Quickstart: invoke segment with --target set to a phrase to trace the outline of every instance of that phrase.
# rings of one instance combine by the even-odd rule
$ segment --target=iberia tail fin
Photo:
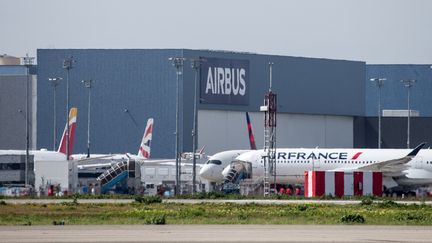
[[[140,157],[147,159],[150,157],[151,145],[152,136],[153,128],[153,118],[149,118],[145,129],[142,141],[139,148],[138,155]]]
[[[70,109],[68,125],[69,125],[69,155],[71,155],[73,151],[75,132],[76,128],[77,114],[77,108],[73,107]],[[65,127],[61,140],[58,150],[58,152],[65,154],[67,153],[66,146],[66,139],[67,125],[65,125]]]
[[[251,150],[255,150],[257,149],[256,147],[255,140],[252,128],[252,124],[251,124],[248,112],[246,112],[247,127],[249,136],[250,148]]]

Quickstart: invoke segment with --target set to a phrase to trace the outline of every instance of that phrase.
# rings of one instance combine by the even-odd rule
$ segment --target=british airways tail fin
[[[70,109],[68,125],[66,124],[61,140],[58,150],[58,152],[65,154],[67,153],[66,144],[66,137],[67,127],[69,124],[69,154],[71,155],[73,151],[75,132],[76,128],[77,114],[77,108],[73,107]]]
[[[256,146],[253,132],[252,127],[249,116],[248,112],[246,112],[247,127],[249,136],[250,148],[251,150],[255,150],[257,149]]]
[[[150,157],[151,145],[152,136],[153,128],[153,122],[154,124],[153,118],[149,118],[145,129],[142,141],[139,148],[138,155],[140,157],[147,159]]]

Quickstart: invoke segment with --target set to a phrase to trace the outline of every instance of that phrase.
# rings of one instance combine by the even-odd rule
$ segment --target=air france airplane
[[[304,172],[309,170],[332,171],[378,171],[383,172],[383,183],[387,188],[391,188],[399,186],[406,187],[432,185],[432,152],[430,149],[424,150],[420,150],[426,143],[422,143],[412,150],[404,149],[306,149],[284,148],[276,150],[276,184],[304,184]],[[263,157],[265,153],[262,149],[241,154],[234,160],[241,163],[250,163],[252,170],[252,178],[258,178],[263,176],[264,170],[264,161]],[[230,169],[228,165],[224,170],[222,174],[227,175]]]
[[[210,182],[219,183],[223,183],[224,177],[222,174],[223,169],[231,163],[238,156],[242,154],[252,150],[256,150],[256,146],[253,131],[248,112],[246,112],[247,127],[250,145],[250,150],[233,150],[225,151],[217,153],[212,156],[210,156],[208,161],[201,167],[199,174],[201,178],[205,179]]]

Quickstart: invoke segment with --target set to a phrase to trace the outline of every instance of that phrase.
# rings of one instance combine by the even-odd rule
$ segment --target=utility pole
[[[183,68],[183,64],[186,59],[182,57],[172,57],[168,59],[171,60],[173,65],[176,69],[176,79],[177,83],[176,88],[176,125],[175,134],[176,138],[175,143],[175,148],[176,170],[176,176],[175,195],[180,195],[181,193],[181,172],[180,149],[179,128],[179,120],[180,104],[179,97],[180,75],[182,75]]]
[[[57,138],[56,133],[57,129],[56,124],[56,89],[62,79],[61,77],[56,77],[52,78],[48,78],[48,80],[53,88],[53,151],[56,151],[56,145],[57,143],[56,136]]]
[[[69,145],[69,137],[70,133],[69,122],[69,81],[70,71],[73,67],[73,65],[75,62],[75,61],[72,56],[63,60],[63,68],[67,71],[66,74],[66,120],[67,127],[66,132],[66,158],[68,161],[70,156]]]
[[[30,124],[29,117],[29,108],[30,82],[30,67],[33,63],[34,57],[29,57],[28,53],[27,55],[26,53],[26,57],[23,58],[23,62],[26,67],[26,119],[26,147],[25,168],[25,187],[27,187],[29,182],[28,179],[28,172],[29,162],[30,158],[29,153],[30,142],[29,137],[29,129],[30,131],[29,124]]]
[[[371,78],[370,81],[375,82],[378,88],[378,148],[381,149],[382,142],[381,129],[381,88],[383,85],[386,78]]]
[[[91,80],[83,80],[81,81],[88,90],[88,109],[87,134],[87,158],[90,158],[90,124],[91,118],[90,120],[91,110],[91,91],[92,85],[94,81],[90,79]]]
[[[417,80],[411,79],[409,80],[401,80],[401,81],[407,89],[407,107],[408,111],[407,122],[407,148],[410,148],[410,118],[411,114],[410,105],[410,88],[413,86],[416,81]]]
[[[193,194],[197,193],[196,192],[196,158],[195,154],[197,149],[198,139],[198,132],[197,128],[198,118],[197,109],[198,87],[198,75],[201,63],[201,62],[205,61],[204,59],[200,58],[196,59],[191,60],[191,64],[192,70],[193,68],[195,72],[194,93],[194,105],[193,124],[193,128],[192,132],[193,144],[192,152],[193,156]]]

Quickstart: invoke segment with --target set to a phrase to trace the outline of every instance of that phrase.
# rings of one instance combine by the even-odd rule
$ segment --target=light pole
[[[62,79],[61,77],[55,77],[53,78],[48,78],[48,80],[53,88],[53,151],[56,151],[56,146],[57,142],[56,137],[56,129],[57,131],[56,124],[56,89]]]
[[[70,71],[73,67],[73,63],[75,63],[75,59],[74,61],[72,56],[63,60],[63,68],[67,71],[66,74],[66,120],[67,127],[66,132],[66,158],[68,161],[70,156],[69,145],[69,136],[70,132],[69,123],[69,81]]]
[[[90,114],[91,106],[91,92],[92,84],[94,81],[90,79],[91,80],[83,80],[81,81],[88,90],[88,109],[87,134],[87,158],[90,158],[90,118],[91,112]]]
[[[33,63],[34,57],[29,57],[28,53],[27,55],[26,53],[26,57],[23,58],[23,62],[26,67],[26,118],[26,147],[25,168],[25,187],[27,187],[28,183],[28,177],[29,155],[29,148],[30,144],[29,135],[29,96],[30,90],[29,92],[30,80],[30,67]]]
[[[378,88],[378,148],[380,149],[382,144],[381,127],[381,88],[383,85],[386,78],[371,78],[370,81],[375,82]]]
[[[414,84],[417,81],[413,79],[408,79],[410,80],[401,80],[401,81],[407,89],[407,104],[408,110],[407,123],[407,148],[410,148],[410,114],[411,116],[410,107],[410,89]]]
[[[197,109],[198,85],[198,73],[200,68],[201,62],[205,61],[205,59],[199,58],[197,59],[193,59],[191,60],[191,64],[192,70],[193,68],[195,72],[194,89],[194,101],[193,128],[192,132],[193,144],[192,155],[193,153],[193,192],[195,195],[196,191],[196,158],[195,153],[197,149],[198,138],[197,121],[198,118]]]
[[[182,57],[172,57],[168,60],[172,61],[173,65],[176,69],[176,78],[177,82],[176,89],[176,127],[175,134],[176,138],[175,145],[176,170],[176,176],[175,195],[177,195],[181,194],[180,185],[181,187],[181,181],[180,152],[179,130],[179,112],[180,108],[179,95],[179,85],[180,87],[179,80],[179,76],[182,75],[183,63],[186,59]]]

